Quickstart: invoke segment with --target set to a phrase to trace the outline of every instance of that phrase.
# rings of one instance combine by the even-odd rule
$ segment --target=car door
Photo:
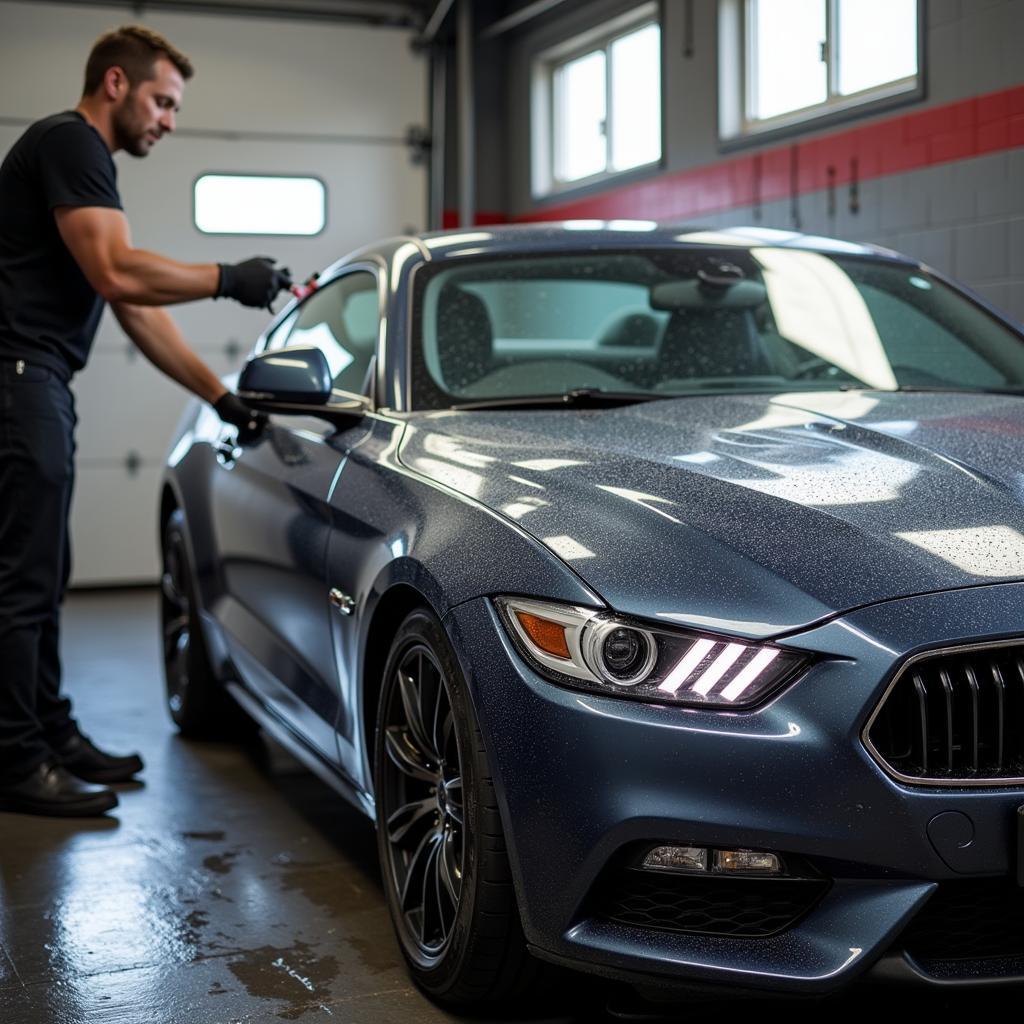
[[[235,664],[244,681],[270,709],[330,762],[339,763],[336,729],[340,705],[329,619],[330,608],[324,570],[330,525],[327,498],[349,450],[366,432],[370,420],[340,432],[324,418],[271,414],[266,428],[255,441],[240,443],[235,428],[225,427],[218,446],[219,471],[214,476],[211,498],[213,524],[222,561],[224,595],[217,608]],[[366,329],[368,311],[377,319],[378,283],[374,268],[348,270],[326,283],[295,309],[269,336],[264,350],[314,345],[324,353],[332,372],[335,401],[367,394],[375,360],[377,334]]]

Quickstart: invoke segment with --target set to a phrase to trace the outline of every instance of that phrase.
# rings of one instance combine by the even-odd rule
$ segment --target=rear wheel
[[[485,752],[462,674],[441,623],[429,611],[413,611],[398,630],[388,658],[380,696],[375,743],[375,768],[378,846],[387,902],[405,959],[416,982],[433,997],[455,1004],[490,1001],[520,994],[532,983],[539,965],[526,953],[500,819]]]
[[[161,583],[161,618],[167,706],[172,719],[182,734],[189,737],[234,736],[249,723],[244,714],[223,688],[211,665],[202,631],[188,551],[183,512],[178,508],[169,517],[163,532],[163,569]]]

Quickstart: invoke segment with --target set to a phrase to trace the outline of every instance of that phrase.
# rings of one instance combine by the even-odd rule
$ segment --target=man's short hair
[[[147,28],[137,25],[127,25],[106,33],[96,41],[90,53],[86,66],[83,95],[91,95],[99,88],[108,69],[115,66],[123,68],[132,87],[155,76],[155,63],[162,56],[171,61],[185,80],[191,78],[194,70],[191,61],[161,35]]]

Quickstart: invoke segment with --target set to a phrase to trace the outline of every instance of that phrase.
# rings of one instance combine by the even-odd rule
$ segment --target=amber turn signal
[[[558,623],[517,609],[515,614],[520,624],[527,635],[536,646],[549,655],[567,660],[571,657],[566,638],[564,626]]]

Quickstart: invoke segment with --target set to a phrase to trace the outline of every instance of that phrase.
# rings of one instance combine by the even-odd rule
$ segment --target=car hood
[[[613,607],[632,614],[753,637],[779,635],[840,611],[886,599],[961,586],[1024,579],[1024,399],[1000,395],[851,392],[669,399],[610,409],[445,412],[412,416],[399,456],[408,467],[491,507],[547,546]],[[501,552],[474,551],[467,536],[467,557],[501,558]]]

